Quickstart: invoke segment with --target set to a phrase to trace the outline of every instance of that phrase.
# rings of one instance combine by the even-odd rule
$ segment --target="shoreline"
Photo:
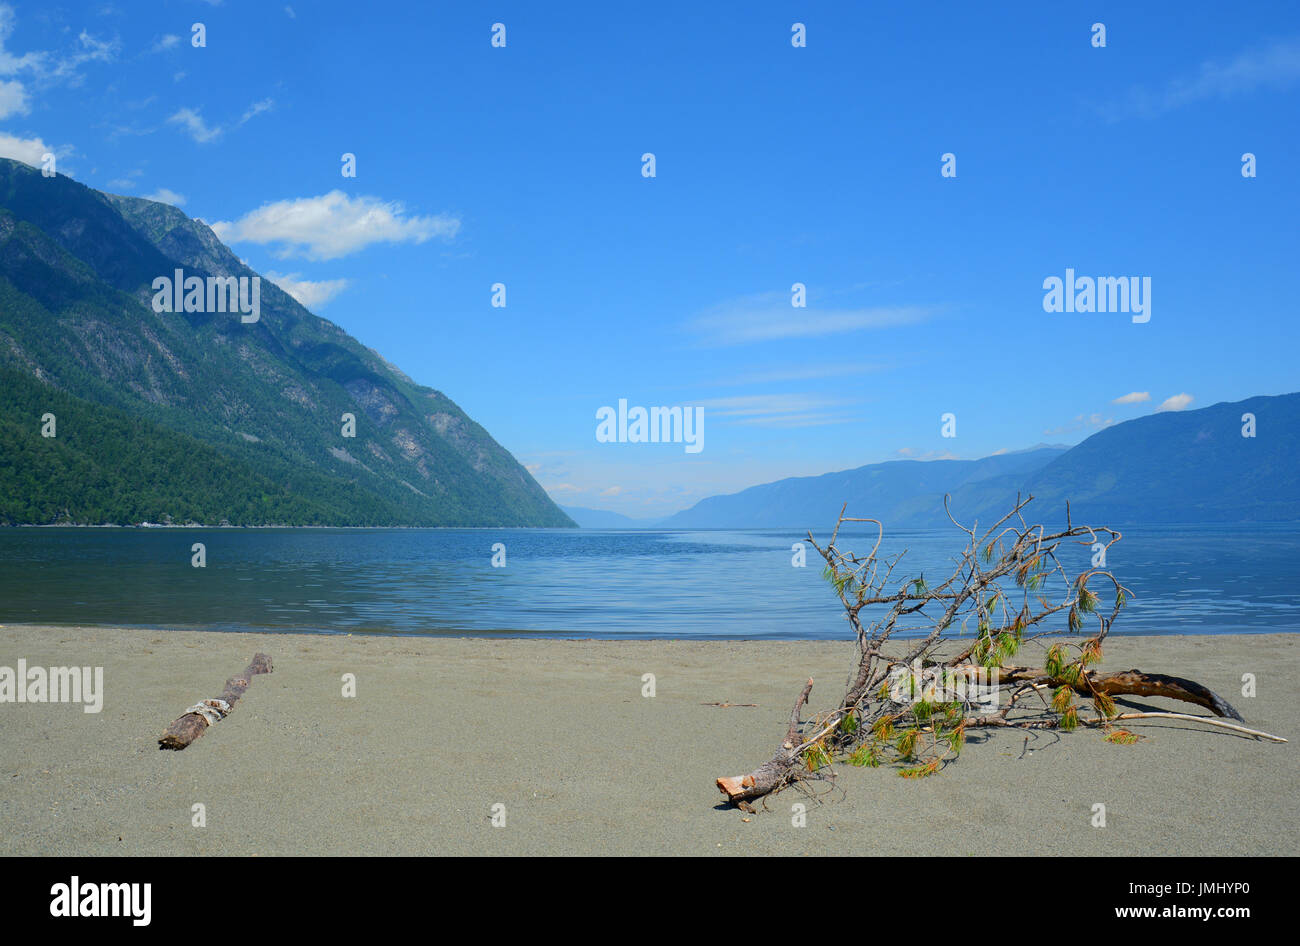
[[[837,765],[834,787],[820,802],[788,790],[753,817],[725,805],[712,780],[744,772],[771,757],[802,681],[814,676],[813,713],[838,699],[852,659],[852,641],[599,640],[514,637],[487,638],[184,631],[76,626],[0,626],[0,666],[103,666],[103,711],[91,714],[74,705],[0,703],[0,855],[639,854],[1079,854],[1294,855],[1300,852],[1300,767],[1295,750],[1300,714],[1291,684],[1300,665],[1300,637],[1290,633],[1109,638],[1102,669],[1138,668],[1197,679],[1235,704],[1249,725],[1293,740],[1280,746],[1170,719],[1129,724],[1145,738],[1132,747],[1107,744],[1095,730],[1066,733],[979,732],[947,769],[923,781],[901,779],[891,770]],[[196,701],[218,695],[226,678],[242,670],[256,650],[270,654],[276,671],[255,678],[233,712],[182,753],[161,752],[155,742],[165,726]],[[1160,699],[1125,698],[1145,708],[1189,709]],[[792,825],[791,804],[807,804],[806,828]],[[1257,697],[1241,697],[1241,676],[1255,674]],[[1108,827],[1089,824],[1097,802],[1107,806]],[[491,806],[506,805],[506,827],[491,826]],[[356,697],[342,697],[343,674],[355,674]],[[656,695],[641,696],[645,673],[656,674]],[[206,827],[192,825],[195,803],[206,805]]]
[[[243,626],[234,627],[155,624],[119,624],[107,623],[88,625],[78,622],[51,622],[41,623],[11,622],[0,624],[0,636],[7,629],[45,630],[76,630],[91,627],[108,631],[168,633],[191,633],[220,635],[243,634],[271,639],[298,636],[317,638],[351,638],[457,640],[491,642],[506,640],[538,640],[562,642],[590,642],[606,644],[622,642],[651,643],[670,643],[765,644],[838,644],[849,642],[848,638],[783,637],[773,636],[750,637],[715,635],[700,633],[687,636],[622,634],[609,634],[605,636],[578,636],[587,632],[575,632],[510,628],[420,633],[398,631],[391,628],[313,629],[298,627],[279,629]],[[1107,637],[1107,648],[1122,640],[1185,638],[1221,638],[1271,636],[1300,638],[1300,628],[1293,630],[1271,628],[1247,629],[1228,630],[1179,630],[1162,634],[1136,633],[1112,630]],[[898,642],[920,640],[924,634],[898,635],[892,639]],[[1077,634],[1070,637],[1053,637],[1049,639],[1076,641],[1085,639],[1087,635]],[[952,639],[959,642],[964,637],[958,636]]]
[[[75,630],[88,628],[128,632],[187,633],[223,635],[244,634],[267,638],[302,636],[316,638],[370,637],[384,639],[410,639],[495,641],[512,639],[612,643],[623,641],[645,643],[780,643],[839,644],[851,641],[846,637],[711,636],[701,633],[674,636],[669,634],[641,635],[631,633],[600,636],[579,636],[590,632],[575,631],[532,630],[524,628],[498,628],[421,633],[405,632],[386,627],[359,627],[344,629],[294,627],[276,628],[242,625],[234,627],[163,624],[126,624],[104,623],[88,625],[83,622],[18,622],[0,622],[0,636],[6,629],[47,630]],[[1184,629],[1162,633],[1111,631],[1107,637],[1108,647],[1121,640],[1188,638],[1218,638],[1276,636],[1280,638],[1294,637],[1300,642],[1300,626],[1294,630],[1263,627],[1258,629],[1208,630]],[[899,634],[892,639],[899,642],[921,639],[925,634]],[[1080,633],[1072,636],[1054,635],[1051,640],[1083,640],[1088,635]],[[959,635],[953,641],[965,639]]]

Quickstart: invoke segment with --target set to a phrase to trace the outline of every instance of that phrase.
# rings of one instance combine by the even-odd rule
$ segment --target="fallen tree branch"
[[[929,583],[923,574],[901,580],[893,575],[907,551],[888,557],[881,555],[883,527],[878,520],[845,517],[845,506],[824,546],[808,533],[808,541],[827,563],[823,573],[842,604],[858,649],[844,695],[835,708],[813,716],[805,730],[798,718],[811,693],[811,679],[796,702],[785,739],[767,762],[745,775],[716,778],[716,788],[738,807],[806,778],[834,777],[820,771],[837,759],[859,766],[899,765],[899,775],[914,778],[930,776],[959,755],[971,728],[998,727],[1069,732],[1082,725],[1110,729],[1113,721],[1151,718],[1186,719],[1277,742],[1285,739],[1214,718],[1162,712],[1119,714],[1113,698],[1131,695],[1166,698],[1192,704],[1241,723],[1244,719],[1232,705],[1209,688],[1185,678],[1133,669],[1100,673],[1104,640],[1133,593],[1104,568],[1104,553],[1122,537],[1115,529],[1074,524],[1067,502],[1064,527],[1055,531],[1027,522],[1022,512],[1033,497],[1018,498],[1012,510],[988,527],[951,520],[966,540],[946,580]],[[878,532],[865,557],[841,547],[841,527],[848,523],[872,523]],[[1020,667],[1010,663],[1024,643],[1050,635],[1060,638],[1048,648],[1043,667]],[[1041,713],[1010,715],[1020,697],[1037,692],[1043,705]],[[1081,556],[1070,545],[1090,546],[1092,567],[1070,568]],[[1088,622],[1096,625],[1091,636],[1080,634]],[[1081,716],[1090,703],[1096,717]],[[973,641],[955,640],[974,631]]]
[[[786,737],[771,759],[752,772],[743,776],[719,777],[716,781],[717,788],[733,803],[742,804],[750,799],[761,797],[784,786],[792,779],[799,764],[798,742],[801,710],[808,700],[814,680],[810,677],[793,708]]]
[[[1088,725],[1102,725],[1117,721],[1126,721],[1138,719],[1158,719],[1162,718],[1192,721],[1229,730],[1280,743],[1288,743],[1287,739],[1264,732],[1206,717],[1189,714],[1166,712],[1141,712],[1137,713],[1124,714],[1106,719],[1088,720]]]
[[[228,679],[220,698],[205,700],[192,707],[168,726],[158,741],[160,749],[182,750],[199,738],[209,726],[223,718],[231,712],[234,705],[247,689],[253,676],[273,672],[270,656],[258,652],[242,674]]]

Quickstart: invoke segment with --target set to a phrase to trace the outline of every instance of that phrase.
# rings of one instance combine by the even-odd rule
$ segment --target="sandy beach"
[[[1239,709],[1249,725],[1293,740],[1279,745],[1171,720],[1131,725],[1146,738],[1133,746],[1108,745],[1095,730],[1025,739],[1018,730],[977,734],[945,771],[921,782],[899,778],[893,770],[839,766],[834,789],[818,803],[788,790],[753,817],[724,805],[713,779],[748,771],[770,756],[803,680],[813,675],[812,709],[828,708],[839,697],[852,657],[850,643],[586,641],[237,634],[84,627],[0,627],[0,666],[103,666],[104,709],[87,714],[79,704],[0,703],[0,855],[508,855],[587,854],[643,855],[874,854],[1294,855],[1300,853],[1300,704],[1294,684],[1300,670],[1300,638],[1290,635],[1111,638],[1102,669],[1138,668],[1189,677],[1218,691]],[[258,650],[273,657],[275,673],[258,677],[232,713],[183,753],[159,751],[156,739],[169,722],[197,700],[215,696]],[[1128,697],[1127,706],[1182,710],[1185,704]],[[791,805],[807,803],[807,826],[792,826]],[[342,697],[342,676],[356,674],[356,697]],[[642,675],[655,674],[656,696],[642,697]],[[1107,827],[1090,824],[1096,803],[1106,805]],[[1257,696],[1243,697],[1241,679],[1256,675]],[[196,802],[206,808],[206,827],[191,825]],[[491,825],[495,804],[505,805],[505,827]],[[758,703],[725,708],[702,703]]]

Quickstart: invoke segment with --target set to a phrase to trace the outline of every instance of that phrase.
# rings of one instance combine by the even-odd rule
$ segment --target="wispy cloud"
[[[1121,396],[1112,400],[1111,403],[1118,405],[1125,405],[1145,402],[1150,400],[1150,392],[1139,392],[1135,391]]]
[[[1185,393],[1181,393],[1170,397],[1163,401],[1157,409],[1157,412],[1174,411],[1180,411],[1186,408],[1194,399],[1192,395]]]
[[[693,405],[703,406],[711,413],[724,416],[748,416],[779,413],[790,413],[841,405],[847,402],[841,399],[805,394],[781,394],[745,395],[692,401]]]
[[[1177,77],[1159,88],[1138,86],[1131,89],[1124,100],[1107,108],[1106,113],[1113,119],[1131,116],[1150,117],[1198,102],[1212,99],[1227,100],[1261,89],[1285,89],[1300,81],[1300,37],[1288,37],[1244,51],[1229,61],[1204,61],[1195,73]]]
[[[28,94],[23,84],[16,80],[0,81],[0,120],[15,115],[27,115],[30,111]]]
[[[180,36],[173,34],[164,35],[152,46],[150,51],[154,53],[160,52],[174,48],[180,44],[181,40]]]
[[[180,109],[168,118],[169,123],[180,125],[196,142],[203,143],[215,140],[223,133],[223,128],[208,126],[197,110],[186,107]]]
[[[270,110],[274,107],[274,100],[267,98],[249,106],[238,120],[229,125],[209,125],[198,110],[187,107],[180,108],[168,118],[168,122],[179,126],[198,143],[208,143],[216,140],[229,131],[242,126],[258,115]]]
[[[282,245],[275,255],[280,257],[303,256],[315,260],[335,259],[358,251],[374,243],[422,243],[434,237],[450,239],[459,231],[460,220],[448,215],[408,216],[403,204],[364,196],[352,198],[337,189],[321,196],[268,203],[233,222],[216,222],[210,226],[222,241]]]
[[[167,188],[161,188],[151,194],[145,195],[145,199],[159,202],[171,205],[177,207],[183,206],[186,202],[186,197]]]
[[[555,483],[553,484],[542,484],[545,491],[551,494],[567,494],[582,493],[587,491],[587,489],[570,483]]]
[[[286,292],[306,308],[313,310],[323,306],[348,287],[350,280],[344,279],[313,281],[301,279],[299,273],[282,274],[271,271],[265,274],[268,279]]]
[[[792,307],[788,296],[780,293],[763,293],[724,303],[710,308],[686,325],[687,331],[697,336],[700,343],[707,346],[732,346],[787,339],[819,337],[923,322],[933,314],[933,309],[917,306],[824,309]]]
[[[809,412],[796,414],[785,414],[761,417],[749,417],[737,419],[731,423],[741,426],[753,426],[777,428],[804,428],[853,423],[860,419],[850,415],[830,413]]]
[[[946,460],[961,459],[957,455],[948,450],[936,450],[922,451],[909,447],[901,447],[894,452],[897,457],[905,459],[929,461],[934,460]]]
[[[74,51],[55,58],[53,67],[50,73],[54,77],[69,80],[70,84],[79,85],[82,80],[79,68],[84,64],[94,62],[110,62],[115,59],[120,44],[116,40],[102,41],[83,30],[78,36],[78,44]]]
[[[1087,415],[1079,414],[1070,423],[1054,428],[1043,430],[1044,435],[1053,436],[1075,433],[1085,430],[1099,430],[1114,424],[1115,420],[1098,413],[1092,413]]]
[[[734,425],[795,428],[854,422],[858,419],[839,410],[856,402],[841,398],[816,395],[782,393],[738,396],[693,401],[691,405],[704,407],[708,416],[730,418],[729,423]]]
[[[261,101],[254,103],[245,111],[238,124],[242,125],[247,122],[252,118],[267,111],[271,110],[274,106],[274,101],[268,98]]]
[[[712,382],[710,386],[739,386],[777,383],[795,381],[819,380],[837,377],[851,376],[884,370],[887,366],[874,364],[858,363],[840,363],[779,368],[752,372]]]
[[[119,44],[115,41],[103,41],[83,30],[70,48],[57,51],[34,50],[19,54],[9,51],[8,44],[12,37],[17,19],[12,4],[0,2],[0,77],[6,77],[0,84],[0,119],[30,113],[32,87],[39,89],[56,84],[76,86],[82,82],[81,65],[97,61],[109,62],[115,58]]]
[[[12,6],[6,3],[0,3],[0,75],[14,75],[24,71],[35,72],[41,68],[49,54],[44,52],[29,52],[19,56],[9,52],[6,47],[13,32],[16,17]]]

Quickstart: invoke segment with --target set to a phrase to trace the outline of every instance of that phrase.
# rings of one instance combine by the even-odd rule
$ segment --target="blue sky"
[[[1153,412],[1297,390],[1300,6],[1077,3],[924,6],[833,2],[465,4],[103,0],[85,3],[0,3],[0,154],[36,162],[51,150],[61,171],[97,189],[163,199],[212,224],[238,254],[421,382],[446,392],[530,468],[558,502],[652,517],[780,476],[816,474],[905,456],[973,458],[1043,442],[1076,443],[1105,425]],[[704,406],[705,449],[692,455],[679,444],[597,443],[595,411],[624,397],[631,405]],[[1081,275],[1151,277],[1151,321],[1136,325],[1126,313],[1045,313],[1043,281],[1069,268]],[[807,285],[807,308],[789,305],[794,282]],[[1257,178],[1241,176],[1243,152],[1256,154]],[[340,174],[344,152],[357,155],[356,179]],[[943,153],[956,155],[956,178],[940,176]],[[806,24],[807,47],[791,46],[793,23]],[[956,437],[941,437],[942,414],[956,415]],[[191,46],[193,23],[205,24],[207,47]],[[506,308],[490,306],[496,282],[506,284]],[[1106,47],[1092,46],[1093,23],[1106,24]],[[644,152],[656,155],[656,177],[641,175]],[[505,48],[490,45],[496,22],[506,24]]]

